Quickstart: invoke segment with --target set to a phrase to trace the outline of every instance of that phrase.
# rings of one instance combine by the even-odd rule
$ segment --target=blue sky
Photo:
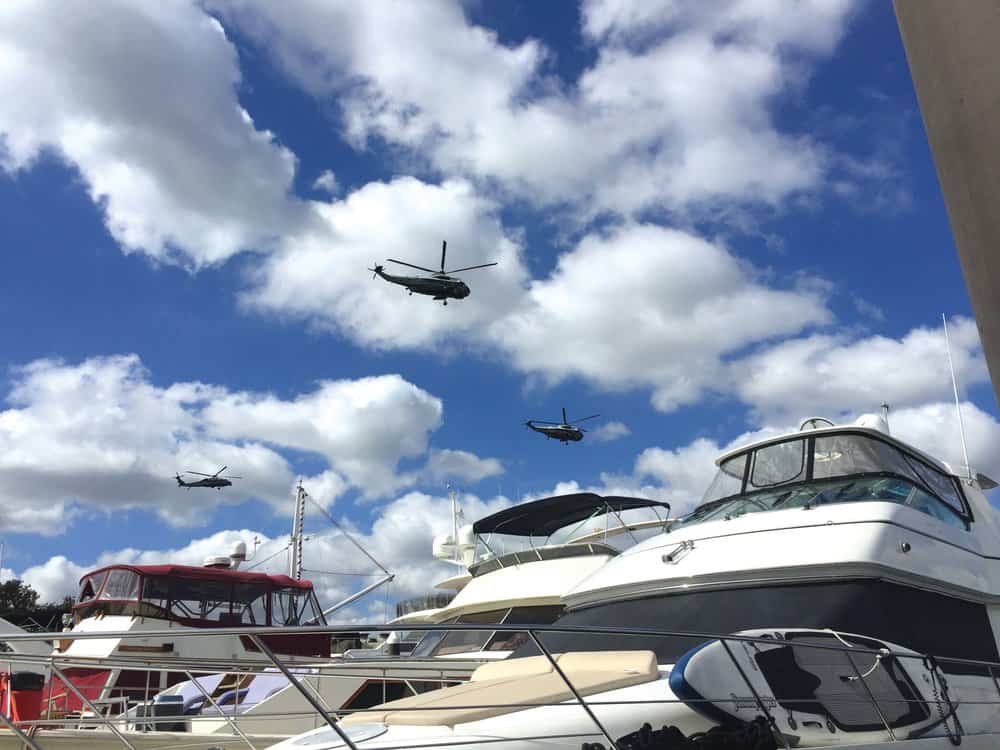
[[[889,3],[808,2],[782,14],[744,3],[554,2],[301,3],[294,8],[221,0],[154,10],[112,1],[67,9],[44,3],[12,2],[0,12],[0,171],[0,360],[0,536],[8,542],[3,575],[22,575],[50,597],[71,590],[78,573],[99,561],[175,559],[192,563],[236,539],[260,535],[270,551],[282,548],[295,477],[404,575],[397,593],[418,592],[437,571],[429,559],[430,535],[449,527],[444,484],[460,486],[469,515],[566,486],[651,493],[689,508],[711,476],[713,454],[748,433],[792,427],[817,412],[846,420],[890,402],[894,432],[943,458],[958,461],[939,314],[949,314],[975,465],[996,473],[997,413],[894,17]],[[455,266],[500,260],[498,268],[468,273],[472,297],[445,307],[372,279],[365,267],[388,256],[433,264],[445,238]],[[623,424],[568,448],[526,432],[524,418],[555,418],[564,404],[572,414],[602,413],[594,425]],[[224,462],[245,479],[223,493],[186,492],[171,485],[175,470],[212,471]],[[327,582],[330,597],[347,584]]]

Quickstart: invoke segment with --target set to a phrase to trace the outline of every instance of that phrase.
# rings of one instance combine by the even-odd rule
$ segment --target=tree
[[[15,610],[26,610],[35,607],[39,596],[37,592],[28,585],[17,579],[13,579],[0,584],[0,613]]]

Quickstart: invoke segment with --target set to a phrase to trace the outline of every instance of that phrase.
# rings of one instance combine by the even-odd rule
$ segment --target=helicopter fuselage
[[[196,488],[200,487],[221,489],[223,487],[231,486],[233,482],[224,478],[207,478],[190,482],[186,482],[178,476],[177,478],[178,486],[188,488]]]
[[[581,441],[583,437],[583,432],[579,429],[570,425],[548,425],[538,424],[533,421],[528,421],[526,424],[529,428],[544,435],[548,438],[559,440],[564,443]]]
[[[423,277],[399,276],[384,272],[381,267],[377,266],[374,271],[378,276],[391,283],[403,286],[413,293],[431,296],[436,300],[455,299],[463,299],[469,296],[471,290],[464,282],[457,278],[441,274]]]

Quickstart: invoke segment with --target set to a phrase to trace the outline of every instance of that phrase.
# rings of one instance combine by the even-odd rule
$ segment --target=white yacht
[[[194,630],[255,626],[323,624],[323,616],[309,582],[233,569],[118,565],[88,573],[82,580],[74,631],[63,634],[53,658],[75,690],[56,674],[47,687],[42,718],[73,717],[97,706],[111,716],[129,708],[113,720],[117,730],[136,748],[161,746],[173,742],[187,746],[240,747],[249,739],[259,748],[326,723],[290,679],[266,663],[247,635],[185,637]],[[434,624],[549,625],[563,613],[562,594],[617,556],[620,549],[665,526],[668,506],[653,500],[579,493],[540,499],[500,511],[434,541],[436,556],[452,561],[461,572],[438,585],[457,594],[445,606],[404,616],[395,624],[424,634],[406,657],[365,648],[330,657],[330,633],[266,636],[266,643],[328,711],[348,713],[466,681],[481,664],[506,658],[526,641],[523,633],[498,630],[453,632],[427,631]],[[119,747],[122,739],[115,732],[96,731],[86,715],[78,724],[42,730],[36,737],[45,747]],[[0,729],[0,749],[21,747],[21,738]],[[107,632],[107,638],[73,639],[73,633]],[[648,511],[652,517],[643,521],[635,516]],[[172,718],[150,721],[151,713]],[[176,637],[162,634],[177,627]]]
[[[442,745],[463,750],[487,742],[499,749],[579,748],[584,741],[608,744],[641,728],[673,726],[685,734],[721,730],[758,716],[779,746],[942,748],[961,743],[970,748],[1000,748],[1000,522],[983,491],[995,483],[969,470],[957,470],[890,435],[882,417],[867,416],[854,425],[838,427],[812,419],[799,432],[756,442],[720,456],[717,475],[699,507],[664,531],[614,556],[564,595],[565,613],[555,626],[587,628],[589,632],[537,632],[548,654],[522,649],[509,660],[479,667],[467,684],[393,702],[347,717],[338,727],[358,750]],[[325,750],[346,744],[331,727],[283,742],[280,750]]]

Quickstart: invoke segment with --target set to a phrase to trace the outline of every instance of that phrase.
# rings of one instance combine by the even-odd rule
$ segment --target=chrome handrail
[[[381,656],[364,660],[278,655],[260,637],[274,634],[288,637],[303,634],[398,630],[399,625],[383,624],[372,626],[310,626],[271,628],[248,627],[153,631],[4,634],[4,640],[13,643],[38,640],[78,640],[171,638],[245,636],[259,649],[260,659],[183,659],[178,657],[124,655],[111,658],[72,656],[57,652],[46,656],[19,653],[10,657],[19,662],[49,665],[71,690],[80,696],[59,666],[77,665],[135,669],[149,673],[177,669],[181,663],[195,664],[184,671],[191,680],[194,672],[214,671],[244,674],[272,674],[271,668],[277,669],[316,712],[287,712],[254,714],[254,719],[321,716],[350,750],[358,749],[336,720],[338,715],[379,711],[379,708],[354,709],[330,708],[304,679],[308,677],[362,677],[386,680],[389,669],[420,671],[442,666],[440,659],[414,660],[407,656]],[[597,706],[691,703],[691,700],[667,699],[632,701],[587,700],[574,685],[542,638],[545,634],[558,633],[636,637],[672,637],[696,640],[718,640],[751,692],[756,703],[775,734],[788,748],[788,738],[779,730],[769,710],[731,650],[730,643],[775,645],[775,639],[752,636],[639,628],[579,627],[554,625],[476,624],[427,624],[416,629],[430,631],[478,631],[526,633],[559,676],[575,699],[571,702],[454,706],[397,707],[394,711],[454,710],[458,708],[533,708],[546,705],[580,706],[613,749],[616,742],[592,709]],[[883,658],[926,659],[925,655],[843,644],[797,643],[786,641],[791,647],[845,652],[867,695],[867,700],[851,697],[836,699],[843,703],[871,703],[892,742],[897,739],[880,703],[911,703],[911,699],[876,699],[853,659],[852,654],[869,654]],[[44,750],[31,730],[26,735],[22,727],[105,726],[129,748],[133,746],[115,725],[128,720],[126,714],[116,716],[102,712],[93,701],[83,699],[94,715],[71,719],[40,719],[16,724],[0,713],[0,722],[11,729],[23,744],[33,750]],[[938,663],[976,667],[989,674],[1000,697],[1000,663],[956,657],[936,657]],[[256,750],[253,741],[238,727],[239,713],[229,714],[212,701],[219,716],[185,716],[182,720],[196,722],[223,719],[252,750]],[[144,716],[141,723],[152,725],[179,721],[177,717]],[[1000,700],[962,700],[957,705],[1000,705]],[[409,678],[429,682],[454,682],[442,673],[439,678],[416,676]],[[707,704],[739,700],[735,697],[703,699]],[[202,686],[195,680],[196,687],[204,694]]]

